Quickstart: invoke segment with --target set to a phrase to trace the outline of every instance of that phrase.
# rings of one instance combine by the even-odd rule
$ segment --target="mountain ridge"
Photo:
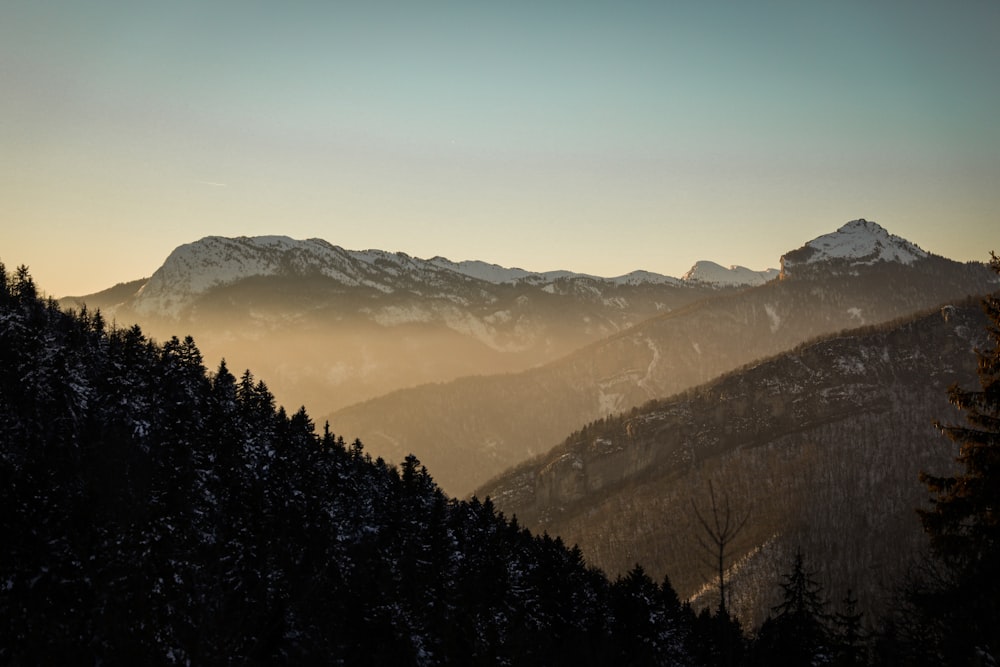
[[[589,344],[562,358],[517,374],[462,378],[449,383],[405,389],[344,408],[329,415],[330,422],[363,438],[372,448],[393,461],[411,450],[432,466],[445,489],[460,495],[474,490],[460,480],[487,479],[519,460],[547,451],[578,425],[681,391],[763,357],[772,355],[819,336],[903,317],[917,311],[996,289],[997,279],[983,264],[960,264],[931,254],[911,264],[889,261],[859,264],[844,272],[836,261],[827,272],[815,269],[757,286],[700,300]],[[427,423],[447,425],[436,429]]]
[[[709,482],[737,508],[751,509],[748,532],[735,546],[730,602],[745,624],[759,624],[767,614],[776,563],[786,560],[798,549],[824,558],[827,589],[837,594],[851,586],[869,613],[880,612],[881,582],[897,581],[922,544],[923,532],[913,510],[927,499],[916,473],[950,468],[954,454],[947,440],[931,426],[932,420],[958,417],[945,392],[950,384],[975,385],[975,349],[988,343],[983,312],[974,298],[879,325],[833,334],[756,362],[681,393],[584,426],[548,452],[507,471],[474,492],[533,530],[545,530],[581,547],[589,562],[614,574],[639,561],[652,571],[668,570],[679,594],[711,607],[703,582],[712,580],[698,556],[698,525],[687,521],[691,502],[704,503]]]
[[[312,405],[341,429],[364,439],[374,451],[395,462],[414,452],[433,467],[446,490],[460,496],[521,459],[544,452],[581,424],[706,381],[715,375],[824,333],[890,319],[955,298],[981,293],[996,280],[982,265],[962,265],[922,251],[874,223],[859,218],[782,256],[783,277],[748,287],[721,287],[639,273],[625,274],[617,284],[578,273],[534,274],[480,262],[452,262],[441,257],[426,261],[383,251],[348,251],[316,238],[300,242],[280,236],[234,239],[216,237],[180,247],[140,291],[154,315],[127,304],[111,312],[119,318],[139,317],[147,331],[168,337],[184,327],[196,337],[208,360],[221,353],[236,367],[256,367],[285,405]],[[286,349],[280,360],[268,361],[269,349]],[[427,419],[443,426],[431,430]]]
[[[430,286],[445,287],[448,279],[465,278],[493,284],[522,283],[548,287],[557,281],[580,279],[614,285],[660,284],[673,285],[696,284],[721,287],[757,286],[801,267],[829,261],[848,262],[851,266],[879,261],[894,261],[907,264],[928,254],[917,246],[889,232],[876,223],[860,218],[779,257],[779,269],[752,270],[736,264],[727,268],[709,260],[698,260],[680,279],[640,269],[612,278],[565,270],[537,272],[474,260],[453,261],[440,255],[426,260],[406,254],[375,249],[348,250],[319,238],[298,240],[282,235],[243,236],[237,237],[210,236],[176,247],[157,270],[132,294],[133,308],[139,313],[177,316],[187,303],[206,291],[252,277],[295,274],[321,274],[348,287],[369,287],[387,293],[403,287],[399,279],[405,276]],[[66,297],[80,301],[88,297]]]
[[[559,281],[586,280],[613,286],[646,284],[681,286],[693,281],[703,285],[727,287],[752,285],[777,276],[778,270],[753,271],[740,266],[727,270],[711,262],[699,261],[682,279],[643,270],[636,270],[613,278],[564,270],[538,272],[506,267],[477,260],[453,261],[438,255],[426,261],[403,253],[380,250],[348,250],[318,238],[299,240],[279,235],[232,237],[210,236],[177,247],[134,295],[134,308],[139,313],[176,316],[197,296],[213,288],[260,276],[321,274],[348,287],[369,287],[386,293],[413,286],[400,283],[404,276],[415,282],[435,287],[446,287],[449,281],[471,279],[491,284],[522,283],[546,288]],[[707,266],[718,267],[716,271],[705,271]]]
[[[450,380],[464,375],[519,371],[554,359],[578,347],[709,295],[737,288],[691,284],[637,271],[615,282],[562,272],[532,274],[477,262],[453,263],[440,257],[426,261],[383,251],[347,251],[319,239],[296,241],[286,236],[234,239],[211,237],[179,247],[145,283],[130,282],[94,295],[63,299],[63,307],[101,309],[105,317],[140,323],[147,332],[162,339],[180,333],[194,336],[208,359],[224,356],[237,367],[255,367],[283,403],[293,406],[308,404],[321,413],[404,387]],[[286,349],[280,360],[268,352],[274,349]]]

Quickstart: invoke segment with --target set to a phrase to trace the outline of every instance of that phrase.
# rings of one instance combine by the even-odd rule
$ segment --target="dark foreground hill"
[[[668,583],[655,584],[639,568],[613,582],[583,563],[581,553],[548,536],[536,537],[483,503],[449,500],[413,457],[395,468],[327,432],[318,437],[304,408],[289,416],[248,370],[238,380],[223,366],[209,374],[192,339],[152,343],[138,328],[110,329],[98,314],[64,314],[54,302],[41,302],[25,269],[10,277],[0,264],[0,573],[0,664],[319,664],[344,665],[599,664],[690,665],[688,620]]]
[[[758,631],[735,622],[724,608],[697,614],[679,600],[669,579],[657,585],[638,564],[612,581],[557,538],[535,535],[496,511],[492,502],[448,500],[414,456],[393,467],[325,431],[318,437],[304,408],[290,417],[249,371],[237,380],[223,364],[210,375],[191,339],[152,343],[138,328],[112,329],[96,313],[64,314],[53,301],[41,302],[25,269],[9,277],[0,265],[0,535],[0,664],[154,664],[513,665],[517,664],[648,665],[903,664],[966,664],[975,656],[992,665],[993,639],[979,641],[995,617],[995,586],[971,594],[936,580],[915,592],[939,595],[922,620],[868,637],[851,595],[833,608],[819,597],[822,588],[797,552],[771,584],[781,601]],[[605,421],[567,443],[567,449],[529,494],[519,485],[501,497],[540,509],[552,525],[587,505],[590,487],[614,499],[614,475],[634,467],[632,498],[618,501],[615,520],[634,529],[634,507],[654,503],[669,485],[688,493],[675,477],[656,478],[655,457],[625,455],[616,438],[654,441],[664,434],[664,419],[697,428],[693,455],[668,440],[665,451],[679,453],[673,467],[706,469],[728,503],[749,485],[757,489],[801,475],[809,489],[855,489],[858,499],[877,486],[888,519],[862,512],[877,528],[892,533],[891,509],[906,505],[887,470],[899,460],[883,453],[848,471],[854,487],[842,485],[833,446],[797,447],[793,440],[768,442],[757,417],[791,414],[807,425],[826,420],[810,405],[841,405],[865,430],[874,424],[862,406],[879,398],[866,382],[830,385],[820,401],[793,399],[832,358],[803,349],[793,385],[777,393],[767,383],[762,403],[725,378],[713,385],[723,427],[672,412],[668,401],[647,419]],[[789,505],[787,493],[777,492],[777,502],[754,505],[754,526],[774,520],[774,543],[797,532],[804,537],[830,513]],[[858,524],[841,492],[819,497],[847,518],[825,530],[849,546]],[[928,335],[941,349],[968,344],[974,322],[960,309],[947,312],[957,337]],[[969,627],[966,600],[994,613],[979,619],[977,632],[935,634],[924,629]],[[959,549],[957,563],[979,556],[983,566],[970,572],[991,572],[995,545],[984,551]],[[675,508],[663,503],[642,525],[658,529]],[[729,434],[745,443],[738,460],[723,461]],[[942,637],[960,660],[941,661],[933,649]],[[745,547],[738,576],[764,562]],[[685,536],[647,533],[648,545],[674,544]],[[590,505],[596,524],[609,525],[605,508]],[[612,531],[608,541],[619,546],[636,535]],[[853,423],[836,433],[838,442],[862,443],[851,439]],[[839,562],[832,547],[809,563]],[[924,365],[912,354],[893,361],[912,361],[918,377]],[[982,359],[996,369],[996,353]]]
[[[739,515],[748,514],[746,527],[732,545],[730,607],[750,626],[758,625],[778,602],[773,582],[798,549],[818,565],[817,577],[833,600],[852,589],[871,619],[881,610],[890,589],[927,544],[914,509],[927,504],[928,492],[917,480],[920,470],[951,470],[955,452],[932,425],[932,420],[954,421],[957,415],[946,397],[949,384],[975,385],[976,361],[973,349],[986,344],[985,319],[977,300],[936,310],[918,317],[825,338],[735,372],[681,394],[590,424],[552,451],[505,474],[476,491],[525,524],[579,544],[589,562],[615,574],[640,561],[653,573],[669,572],[680,596],[717,606],[712,567],[706,564],[698,539],[705,537],[694,511],[710,512],[709,487]]]

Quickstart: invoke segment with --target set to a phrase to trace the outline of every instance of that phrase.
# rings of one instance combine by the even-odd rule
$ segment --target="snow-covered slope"
[[[540,272],[533,272],[518,268],[508,268],[480,261],[472,260],[457,262],[439,256],[427,261],[432,265],[473,278],[495,284],[525,282],[544,285],[560,279],[572,279],[581,278],[605,282],[617,285],[660,284],[681,285],[682,281],[673,277],[642,270],[633,271],[620,276],[608,278],[594,275],[563,270]]]
[[[779,275],[777,270],[755,271],[742,266],[724,267],[710,261],[699,261],[681,279],[640,270],[610,278],[566,271],[535,272],[472,260],[457,262],[439,256],[426,260],[381,250],[346,250],[321,239],[296,240],[285,236],[269,236],[229,238],[212,236],[177,247],[134,297],[132,305],[137,313],[176,316],[198,297],[212,289],[258,276],[325,276],[347,287],[368,288],[387,294],[403,290],[417,294],[455,295],[477,282],[485,286],[507,284],[533,285],[551,292],[577,289],[603,292],[603,286],[676,285],[727,287],[758,286]],[[781,275],[786,277],[794,270],[823,262],[846,263],[850,266],[887,261],[908,264],[927,255],[920,247],[890,233],[875,223],[860,219],[848,223],[833,233],[822,236],[781,257]]]
[[[636,285],[644,283],[678,285],[683,284],[683,281],[676,278],[641,270],[637,270],[624,275],[608,279],[605,279],[617,285]]]
[[[909,241],[892,234],[876,223],[861,218],[847,223],[835,232],[818,237],[806,243],[803,247],[788,253],[781,258],[781,273],[784,278],[791,275],[793,268],[825,262],[846,262],[849,266],[870,265],[879,262],[894,262],[908,265],[919,259],[927,257],[928,253]]]
[[[380,261],[390,263],[388,270],[398,272],[412,262],[404,255],[392,255],[375,251],[352,253],[319,239],[295,240],[285,236],[270,236],[230,238],[211,236],[175,249],[137,294],[134,306],[138,313],[175,315],[196,297],[212,288],[229,284],[251,277],[319,273],[349,286],[367,285],[385,291],[392,289],[372,279],[367,268]]]
[[[534,272],[477,261],[454,262],[440,256],[426,260],[380,250],[346,250],[320,239],[295,240],[285,236],[267,236],[230,238],[211,236],[175,249],[135,296],[133,306],[138,313],[176,316],[196,298],[213,288],[232,284],[248,278],[264,276],[297,276],[320,275],[330,278],[347,287],[368,287],[387,294],[401,289],[419,292],[450,293],[455,286],[467,285],[470,280],[496,285],[507,283],[522,283],[544,287],[558,280],[583,280],[602,282],[610,286],[648,284],[683,285],[679,279],[639,270],[613,279],[566,271]]]
[[[545,284],[563,278],[575,278],[584,277],[602,279],[590,275],[561,270],[542,272],[533,272],[518,268],[509,268],[476,260],[470,260],[455,262],[443,257],[438,256],[426,261],[431,265],[472,278],[494,284],[525,282]]]
[[[683,276],[683,280],[690,283],[696,283],[720,286],[754,286],[762,284],[778,276],[778,269],[769,269],[762,271],[755,271],[742,266],[736,265],[726,268],[714,262],[704,260],[698,262]]]

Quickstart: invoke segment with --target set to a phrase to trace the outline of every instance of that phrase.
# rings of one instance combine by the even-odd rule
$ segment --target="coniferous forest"
[[[784,598],[761,628],[743,628],[724,608],[697,615],[675,595],[668,579],[656,582],[639,566],[615,581],[587,565],[580,550],[547,535],[534,535],[495,510],[489,500],[460,501],[444,495],[415,456],[392,466],[313,422],[304,408],[289,415],[250,370],[235,375],[223,364],[209,372],[192,338],[154,342],[137,327],[118,328],[93,311],[64,312],[51,300],[41,299],[26,267],[9,272],[0,265],[0,587],[0,664],[204,664],[479,665],[994,664],[1000,655],[998,493],[1000,483],[1000,300],[985,300],[996,348],[980,352],[981,390],[952,390],[951,399],[967,413],[969,424],[940,426],[961,449],[959,474],[923,480],[936,502],[919,516],[931,538],[930,556],[896,589],[896,612],[886,619],[866,619],[855,613],[851,594],[832,605],[812,573],[822,554],[798,554],[776,586]]]
[[[640,568],[614,583],[584,564],[581,553],[547,536],[534,536],[495,511],[490,502],[446,499],[415,457],[394,468],[324,429],[319,436],[304,408],[289,416],[249,371],[236,378],[224,365],[207,374],[194,341],[173,339],[161,345],[146,338],[138,328],[110,328],[98,313],[63,314],[53,302],[39,299],[26,268],[10,275],[0,270],[0,530],[6,545],[0,553],[0,662],[8,664],[514,664],[595,663],[667,664],[687,661],[680,605],[668,583],[654,583]]]

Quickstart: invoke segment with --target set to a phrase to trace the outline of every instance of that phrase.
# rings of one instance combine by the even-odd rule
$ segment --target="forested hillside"
[[[731,544],[726,567],[732,567],[728,605],[749,627],[761,624],[777,601],[774,582],[798,549],[813,556],[819,580],[837,600],[850,588],[859,599],[858,608],[872,618],[884,612],[889,591],[927,544],[914,510],[926,504],[927,490],[917,481],[921,471],[949,471],[955,453],[933,426],[933,419],[953,420],[957,414],[946,398],[951,383],[972,386],[977,375],[974,350],[987,345],[986,320],[976,299],[915,317],[822,339],[731,373],[684,393],[586,426],[546,455],[509,472],[476,492],[533,529],[550,531],[580,545],[589,561],[614,574],[639,561],[652,573],[668,572],[679,593],[708,608],[719,604],[711,562],[706,563],[700,543],[705,531],[695,518],[694,506],[707,513],[711,505],[710,488],[736,512],[749,515],[744,528]]]
[[[783,352],[821,335],[897,319],[943,303],[996,289],[997,279],[983,264],[961,264],[932,255],[908,265],[887,262],[853,265],[845,260],[831,260],[799,271],[787,279],[736,292],[720,294],[651,319],[548,364],[518,373],[466,378],[399,391],[337,411],[329,419],[336,428],[360,435],[371,448],[392,461],[414,452],[431,467],[445,490],[462,496],[520,461],[545,453],[581,425],[702,384],[753,361]]]
[[[726,597],[697,614],[678,598],[668,577],[656,583],[639,564],[611,580],[584,560],[584,552],[546,534],[537,537],[486,501],[449,499],[412,455],[395,468],[324,429],[319,436],[304,408],[289,416],[248,370],[237,379],[224,364],[208,374],[193,340],[172,338],[161,346],[137,328],[110,328],[99,313],[63,313],[55,302],[41,300],[25,267],[10,276],[0,265],[0,535],[0,662],[7,664],[290,664],[509,665],[530,664],[727,665],[994,664],[997,605],[995,500],[1000,361],[1000,304],[990,300],[992,351],[978,354],[982,392],[952,389],[951,401],[968,412],[972,426],[945,429],[960,445],[964,474],[924,477],[938,499],[923,515],[936,559],[922,562],[916,577],[884,581],[896,606],[880,618],[867,617],[855,592],[834,590],[819,572],[838,559],[837,544],[858,528],[851,520],[829,527],[830,547],[770,560],[770,612],[758,628],[732,617]],[[805,475],[802,483],[822,489],[829,479],[895,496],[880,476],[900,460],[860,457],[870,474],[843,476],[819,445],[805,450],[806,459],[786,448],[748,440],[747,462],[709,463],[724,438],[709,437],[703,462],[668,456],[683,464],[723,469],[718,506],[673,479],[645,475],[631,499],[671,518],[647,491],[666,481],[711,519],[702,525],[717,538],[719,510],[728,518],[729,494],[747,480],[767,489],[781,476]],[[755,408],[734,389],[746,378],[740,374],[716,383],[710,399],[739,408],[736,422],[715,418],[731,433],[760,433],[756,408],[780,409],[780,395],[764,396]],[[624,422],[612,419],[579,434],[599,459],[619,452],[608,439]],[[763,515],[779,531],[802,536],[801,525],[780,502]],[[945,311],[961,348],[977,326],[958,308]],[[823,400],[858,409],[869,395],[862,392],[827,391]],[[634,420],[631,437],[664,431],[661,417]],[[838,361],[820,348],[799,351],[804,368],[808,359]],[[819,497],[836,515],[849,509],[832,495]],[[757,465],[775,456],[786,464],[783,472]],[[670,413],[670,403],[654,406],[661,415]],[[808,508],[798,519],[820,518]],[[860,418],[861,433],[873,422]],[[909,501],[895,497],[901,512]]]
[[[496,512],[489,502],[449,500],[414,457],[394,468],[327,431],[318,436],[304,408],[289,416],[248,370],[237,379],[224,365],[208,374],[192,339],[154,343],[137,328],[110,328],[98,313],[65,314],[53,303],[40,300],[26,268],[9,275],[0,266],[0,536],[0,664],[553,664],[562,660],[590,664],[687,664],[689,625],[669,584],[655,584],[639,569],[613,582],[583,563],[581,553],[547,536],[534,536]]]

